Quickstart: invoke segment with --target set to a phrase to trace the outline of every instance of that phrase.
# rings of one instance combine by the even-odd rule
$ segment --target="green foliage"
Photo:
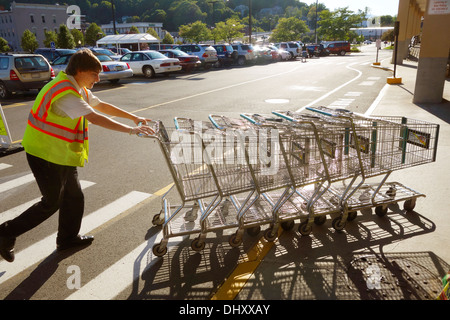
[[[8,40],[7,42],[4,38],[0,37],[0,52],[2,52],[2,53],[10,51],[10,48],[8,44]]]
[[[299,40],[305,33],[310,32],[305,22],[295,17],[291,17],[289,18],[284,18],[280,19],[278,25],[273,31],[271,38],[272,42],[288,41]]]
[[[57,38],[57,46],[60,48],[64,48],[71,49],[75,48],[75,41],[73,36],[67,26],[63,24],[61,24],[59,28],[59,32]]]
[[[23,34],[21,40],[21,46],[24,51],[31,53],[33,53],[39,46],[38,42],[34,33],[27,29],[26,29]]]
[[[211,32],[205,23],[203,23],[200,21],[196,21],[196,22],[186,25],[182,25],[179,30],[179,32],[180,36],[189,41],[189,42],[198,43],[202,41],[209,40],[210,40],[212,36]]]
[[[96,45],[96,41],[105,36],[104,32],[101,29],[96,23],[92,23],[87,29],[85,35],[85,44],[89,46],[94,46]]]
[[[241,32],[245,27],[238,19],[234,18],[230,18],[225,22],[217,22],[213,31],[215,40],[221,40],[230,43],[237,38],[242,38],[245,34]]]
[[[365,15],[365,13],[360,12],[356,14],[352,11],[346,7],[344,8],[339,8],[332,12],[325,10],[320,13],[320,19],[319,23],[318,33],[323,40],[351,40],[356,37],[356,34],[349,29],[356,27],[362,22]]]
[[[57,36],[56,32],[52,31],[44,31],[44,34],[45,38],[43,42],[45,47],[48,48],[52,47],[51,46],[51,42],[55,43],[56,45],[57,41]]]

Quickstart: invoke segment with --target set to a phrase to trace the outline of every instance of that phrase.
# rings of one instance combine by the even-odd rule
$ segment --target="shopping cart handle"
[[[294,118],[291,117],[284,114],[280,113],[276,111],[272,111],[273,115],[274,113],[275,115],[287,120],[288,120],[292,122],[294,121]]]
[[[138,133],[137,135],[138,137],[142,137],[155,138],[159,130],[159,121],[155,120],[151,120],[148,122],[153,122],[155,124],[154,129],[154,134],[148,134]],[[142,126],[143,123],[142,122],[138,122],[138,127]]]
[[[258,124],[255,120],[245,114],[240,114],[240,116],[253,124],[256,125]]]
[[[211,113],[208,117],[211,122],[217,129],[223,130],[226,128],[224,127],[219,125],[214,119],[214,116],[216,115],[211,115]]]

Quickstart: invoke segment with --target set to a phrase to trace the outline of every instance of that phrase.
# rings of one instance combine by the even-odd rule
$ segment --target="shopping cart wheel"
[[[159,226],[163,224],[163,220],[159,218],[161,217],[161,211],[160,213],[153,216],[152,220],[152,224],[155,226]]]
[[[205,247],[206,242],[199,239],[200,238],[195,238],[191,243],[191,248],[195,251],[202,251]]]
[[[386,215],[388,210],[387,205],[384,209],[383,206],[377,206],[375,209],[375,213],[380,217],[382,217]]]
[[[167,252],[167,248],[166,246],[162,247],[161,248],[161,244],[156,244],[152,247],[152,251],[154,255],[160,257],[164,256]]]
[[[348,221],[353,221],[357,216],[357,211],[352,211],[348,212],[347,222]]]
[[[299,231],[301,235],[305,236],[309,236],[312,231],[312,226],[310,225],[308,220],[304,221],[299,224],[298,231]]]
[[[260,226],[257,226],[253,227],[247,228],[247,234],[253,237],[258,235],[260,233],[261,229],[261,227]]]
[[[237,232],[233,234],[229,237],[229,242],[230,246],[234,248],[239,247],[242,242],[242,237],[238,237]]]
[[[317,225],[323,225],[326,221],[326,216],[324,215],[322,216],[318,216],[314,218],[314,223]]]
[[[413,211],[413,210],[415,207],[416,203],[416,199],[409,199],[404,202],[404,206],[403,207],[405,211],[409,212]]]
[[[273,229],[273,227],[269,227],[264,233],[264,237],[267,241],[272,242],[277,238],[277,231],[276,233]]]
[[[282,226],[283,230],[288,231],[292,230],[295,224],[295,221],[293,220],[289,220],[291,221],[283,221],[281,224],[281,228]]]
[[[334,219],[333,219],[332,223],[332,227],[337,231],[341,231],[345,228],[346,222],[347,221],[342,221],[342,216],[339,216]]]

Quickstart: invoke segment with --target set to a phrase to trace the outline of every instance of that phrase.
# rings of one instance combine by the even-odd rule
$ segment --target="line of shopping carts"
[[[265,225],[264,238],[270,242],[277,238],[279,229],[290,230],[295,226],[295,220],[300,221],[298,229],[301,235],[310,235],[314,223],[320,225],[326,222],[327,216],[333,217],[332,226],[337,231],[343,230],[347,222],[356,218],[357,211],[374,208],[377,216],[385,216],[390,204],[404,201],[404,210],[413,211],[417,199],[426,196],[398,182],[387,181],[393,171],[436,161],[439,125],[423,121],[400,117],[375,116],[368,117],[344,110],[321,107],[307,108],[310,113],[299,113],[288,111],[275,111],[268,115],[242,113],[237,119],[221,115],[210,115],[208,121],[201,121],[185,118],[174,118],[174,126],[168,128],[161,122],[157,122],[156,134],[148,137],[158,141],[174,183],[162,197],[161,211],[152,218],[153,225],[162,226],[163,239],[152,247],[155,256],[163,256],[167,251],[168,240],[172,237],[186,235],[196,235],[190,246],[195,251],[204,250],[207,233],[227,229],[235,229],[228,241],[232,247],[238,247],[242,243],[245,231],[252,236],[257,236]]]

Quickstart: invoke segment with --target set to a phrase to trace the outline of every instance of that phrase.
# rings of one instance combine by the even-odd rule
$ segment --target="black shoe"
[[[6,237],[0,236],[0,254],[3,258],[4,259],[9,262],[13,262],[15,258],[14,249],[15,242],[16,238],[14,237]]]
[[[94,238],[93,236],[85,235],[78,235],[78,236],[71,240],[65,241],[61,243],[57,243],[57,250],[64,250],[69,249],[74,247],[87,246],[91,244],[93,242]]]

